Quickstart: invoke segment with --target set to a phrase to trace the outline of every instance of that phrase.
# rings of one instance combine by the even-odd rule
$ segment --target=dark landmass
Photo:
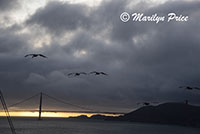
[[[118,117],[108,116],[101,115],[97,114],[99,115],[94,115],[90,117],[88,117],[84,115],[79,116],[75,117],[70,117],[66,119],[82,120],[84,120],[82,119],[87,120],[118,120]]]
[[[167,124],[180,125],[189,126],[200,127],[200,107],[182,103],[166,103],[156,106],[146,106],[127,114],[121,117],[119,117],[120,120],[129,121],[139,122],[150,123]]]
[[[80,119],[95,120],[99,120],[118,121],[127,121],[131,122],[150,123],[165,124],[176,125],[189,126],[196,127],[200,127],[200,106],[195,106],[187,104],[181,103],[166,103],[156,106],[145,106],[138,109],[132,112],[125,114],[122,116],[115,117],[100,115],[94,115],[90,117],[84,116],[74,117],[70,117],[70,119]]]

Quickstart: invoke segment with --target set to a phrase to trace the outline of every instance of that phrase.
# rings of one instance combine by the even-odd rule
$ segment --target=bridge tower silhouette
[[[42,97],[43,93],[41,91],[40,95],[40,99],[39,108],[39,115],[38,120],[39,120],[43,119],[41,118],[42,110]]]

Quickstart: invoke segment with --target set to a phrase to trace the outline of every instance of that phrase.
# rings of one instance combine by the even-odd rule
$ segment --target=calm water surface
[[[72,121],[64,119],[44,119],[41,121],[36,120],[38,119],[32,118],[14,118],[13,121],[17,134],[200,134],[200,129],[198,128],[194,128],[175,126],[162,125],[146,124],[130,123],[120,122],[98,121]],[[5,118],[0,118],[0,134],[11,134],[7,121]]]

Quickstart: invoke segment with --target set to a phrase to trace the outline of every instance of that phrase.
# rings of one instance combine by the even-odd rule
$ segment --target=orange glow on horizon
[[[42,117],[50,117],[61,118],[74,117],[82,115],[85,115],[89,117],[93,115],[97,115],[99,113],[76,113],[60,112],[42,112]],[[11,112],[13,111],[9,112],[10,116],[17,117],[38,117],[39,115],[39,113],[37,112],[21,111],[23,112],[19,111],[21,112]],[[119,114],[102,114],[100,115],[111,116],[119,116]],[[4,112],[0,111],[0,116],[3,117],[7,115]]]

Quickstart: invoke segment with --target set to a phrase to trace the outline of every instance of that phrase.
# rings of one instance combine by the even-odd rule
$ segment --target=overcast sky
[[[200,91],[188,91],[178,88],[180,86],[200,86],[200,2],[189,0],[175,1],[177,0],[151,0],[147,1],[141,0],[74,0],[42,0],[21,0],[17,1],[13,0],[0,0],[0,88],[3,92],[8,103],[11,104],[40,92],[44,92],[72,103],[106,111],[129,111],[137,107],[136,103],[145,101],[156,102],[169,102],[173,101],[182,102],[187,99],[194,104],[200,104]],[[157,13],[159,15],[166,15],[171,12],[189,16],[188,22],[161,22],[157,24],[154,22],[136,22],[130,21],[125,23],[120,20],[120,14],[125,11],[131,13],[143,13],[149,15]],[[82,76],[74,78],[70,78],[66,77],[66,73],[83,71],[88,72],[97,70],[106,72],[110,76]],[[41,53],[49,57],[48,59],[38,58],[23,58],[27,53]],[[51,107],[49,101],[45,103]]]

